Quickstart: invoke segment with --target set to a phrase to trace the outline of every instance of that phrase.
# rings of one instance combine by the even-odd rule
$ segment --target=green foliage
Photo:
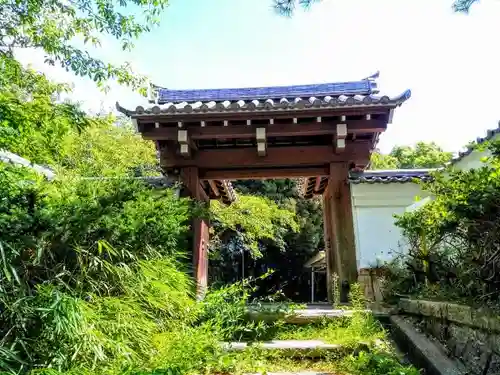
[[[435,142],[428,143],[422,142],[417,142],[414,148],[409,146],[396,146],[391,150],[390,155],[394,157],[398,160],[398,168],[406,169],[417,168],[433,168],[442,167],[446,162],[451,161],[452,153],[443,151]]]
[[[453,290],[456,296],[469,298],[478,301],[498,301],[500,281],[497,270],[500,265],[498,254],[498,229],[500,225],[500,177],[499,173],[500,161],[499,157],[500,143],[496,141],[487,145],[491,155],[486,158],[484,167],[467,170],[451,170],[435,175],[433,181],[422,186],[436,198],[418,210],[400,216],[395,224],[401,227],[410,244],[410,257],[405,263],[416,276],[412,288],[417,290],[429,283],[444,290]],[[409,283],[403,283],[407,288]]]
[[[142,139],[128,123],[123,126],[116,126],[120,120],[111,115],[93,118],[91,124],[76,134],[72,133],[67,135],[63,141],[64,148],[59,163],[65,172],[69,171],[80,176],[91,177],[111,177],[128,176],[132,177],[158,175],[157,160],[153,143]]]
[[[93,117],[87,115],[74,104],[57,102],[58,93],[70,90],[64,85],[55,84],[47,80],[45,76],[30,69],[24,69],[16,60],[0,55],[0,149],[6,149],[28,159],[32,162],[58,169],[58,173],[72,172],[76,175],[90,177],[105,176],[144,175],[151,174],[156,162],[156,156],[153,144],[143,140],[128,126],[115,126],[119,121],[113,115]]]
[[[388,355],[386,351],[376,351],[371,353],[362,352],[355,356],[353,354],[347,358],[343,365],[352,375],[363,375],[367,374],[374,375],[419,375],[421,371],[411,366],[403,366],[394,355]]]
[[[234,181],[233,185],[239,194],[251,195],[266,198],[275,202],[279,208],[295,212],[295,219],[299,226],[298,230],[287,229],[286,231],[280,230],[279,237],[273,240],[259,241],[260,258],[256,258],[246,251],[247,247],[244,243],[241,232],[227,231],[220,237],[224,240],[218,243],[215,249],[211,254],[210,272],[219,281],[231,283],[249,275],[258,276],[273,268],[273,274],[261,283],[261,287],[255,292],[255,296],[264,296],[268,293],[282,292],[283,295],[296,301],[302,301],[310,297],[309,278],[304,269],[303,265],[322,245],[323,237],[321,200],[315,199],[305,199],[300,196],[296,180],[288,179],[277,179],[275,180],[250,180]],[[320,293],[318,299],[322,298]]]
[[[259,245],[259,241],[274,241],[279,247],[284,248],[283,235],[289,230],[297,231],[299,227],[296,221],[294,212],[281,208],[273,202],[263,197],[251,196],[239,196],[237,201],[229,206],[225,206],[218,201],[213,201],[211,205],[211,211],[214,217],[215,242],[219,240],[229,231],[238,232],[241,236],[243,246],[251,252],[254,257],[258,257],[262,256]]]
[[[248,342],[256,340],[263,340],[271,338],[283,325],[283,321],[281,319],[271,322],[267,322],[263,320],[257,321],[249,320],[248,307],[258,311],[265,310],[261,305],[252,303],[252,295],[257,288],[255,279],[247,278],[238,283],[223,286],[217,289],[212,289],[211,291],[201,303],[198,323],[202,323],[211,327],[220,337],[223,341],[244,341]],[[295,306],[290,304],[276,304],[273,309],[273,313],[279,315],[291,312]],[[264,281],[270,274],[264,274],[258,278]],[[268,301],[273,301],[272,296],[270,296]]]
[[[2,294],[2,326],[10,327],[1,343],[12,352],[17,354],[18,361],[29,364],[27,368],[39,366],[65,369],[72,365],[90,368],[106,366],[121,366],[126,363],[134,363],[144,361],[155,352],[152,340],[154,335],[163,331],[168,327],[179,326],[194,310],[194,301],[189,295],[191,285],[188,276],[177,269],[176,263],[165,259],[157,261],[141,261],[138,266],[131,265],[127,272],[119,265],[109,265],[117,273],[127,277],[121,278],[123,285],[120,295],[113,297],[88,296],[84,299],[70,295],[71,291],[59,289],[55,286],[40,284],[28,294],[15,296]]]
[[[286,326],[276,335],[276,339],[291,340],[322,340],[327,343],[338,344],[348,347],[356,347],[361,342],[372,345],[376,340],[385,338],[385,333],[381,328],[380,324],[369,314],[358,315],[359,319],[352,318],[352,317],[340,319],[326,319],[321,322],[300,327],[294,326]]]
[[[33,365],[52,366],[63,368],[76,361],[90,365],[113,359],[132,360],[146,355],[145,350],[153,333],[172,325],[171,321],[193,319],[192,299],[188,295],[193,290],[186,275],[178,271],[183,267],[167,258],[176,253],[186,229],[182,224],[187,217],[187,203],[177,199],[169,192],[162,196],[153,195],[146,186],[128,181],[110,180],[103,186],[95,186],[96,182],[80,181],[75,192],[71,189],[63,191],[69,182],[58,190],[56,185],[51,185],[43,198],[34,201],[32,212],[18,207],[18,214],[12,218],[22,225],[13,226],[13,220],[0,220],[9,224],[9,231],[1,230],[2,262],[0,300],[0,328],[4,336],[2,345],[8,348],[22,360]],[[3,207],[6,212],[13,212]]]
[[[372,153],[370,167],[372,169],[379,169],[383,170],[392,169],[436,168],[441,167],[452,159],[452,153],[443,151],[435,142],[428,143],[422,142],[417,142],[414,147],[410,146],[395,146],[388,155],[377,152]]]
[[[101,86],[112,79],[121,84],[127,84],[136,89],[144,86],[145,78],[133,73],[129,65],[114,66],[90,55],[89,48],[100,47],[102,38],[106,37],[117,40],[123,50],[130,50],[133,46],[133,41],[142,34],[150,31],[152,26],[158,25],[160,12],[167,6],[167,0],[151,1],[141,1],[137,0],[116,2],[108,0],[77,0],[69,3],[57,0],[40,0],[24,1],[2,0],[0,4],[0,13],[3,17],[0,21],[0,55],[12,57],[14,48],[40,48],[46,53],[45,62],[51,65],[57,64],[76,75],[89,77]],[[133,15],[138,11],[143,11],[138,17]]]
[[[0,146],[38,163],[47,165],[56,170],[56,179],[50,182],[28,169],[0,163],[0,331],[1,369],[14,372],[43,367],[66,369],[77,364],[89,370],[107,363],[112,366],[139,362],[153,355],[152,336],[172,327],[195,319],[194,301],[191,296],[193,286],[181,263],[172,260],[185,246],[191,206],[187,200],[178,199],[171,190],[155,190],[133,176],[154,173],[155,153],[152,145],[143,141],[128,128],[114,126],[115,119],[109,116],[89,117],[73,105],[58,103],[55,97],[65,86],[50,83],[43,75],[21,67],[13,60],[2,57],[0,80]]]
[[[305,10],[309,9],[314,3],[321,1],[322,0],[273,0],[273,7],[277,14],[289,17],[294,15],[296,11],[297,7],[299,7]]]
[[[19,198],[3,201],[0,210],[0,224],[5,225],[0,232],[0,243],[8,250],[7,261],[19,268],[20,274],[29,273],[31,282],[50,279],[56,275],[76,288],[82,282],[89,283],[93,275],[106,274],[106,262],[127,262],[132,256],[151,257],[157,254],[174,254],[179,246],[183,247],[185,239],[185,223],[189,216],[188,201],[178,200],[171,191],[155,192],[141,182],[120,179],[100,180],[90,180],[74,178],[51,182],[40,182],[38,186],[25,184],[22,192],[16,193]],[[97,284],[95,286],[95,293],[108,293],[107,288]],[[2,182],[7,191],[19,188],[19,184],[7,185],[8,181]],[[152,253],[146,250],[148,245],[156,248]],[[103,249],[105,242],[112,245]],[[1,167],[7,172],[11,167]],[[121,249],[116,252],[112,247]]]
[[[69,132],[85,128],[89,123],[89,119],[73,104],[55,102],[56,96],[61,92],[68,91],[67,87],[49,82],[44,76],[29,69],[24,69],[14,60],[0,54],[0,149],[6,149],[25,157],[38,164],[53,164],[61,157],[63,140]]]
[[[393,155],[383,154],[377,151],[373,151],[371,155],[370,164],[370,169],[377,170],[383,170],[398,169],[399,164],[397,159]]]

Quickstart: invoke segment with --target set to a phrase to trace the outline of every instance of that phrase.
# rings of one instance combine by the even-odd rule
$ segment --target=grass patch
[[[279,340],[321,340],[326,343],[350,346],[360,342],[372,343],[379,339],[384,339],[385,333],[380,323],[371,315],[371,314],[359,313],[365,315],[359,319],[357,316],[332,319],[325,319],[317,323],[301,326],[284,325],[275,338]]]

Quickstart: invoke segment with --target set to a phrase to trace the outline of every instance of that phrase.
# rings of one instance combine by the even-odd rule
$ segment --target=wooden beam
[[[317,176],[315,180],[314,192],[320,191],[319,190],[321,181],[321,177],[319,176]]]
[[[279,124],[267,125],[266,131],[268,137],[304,136],[327,135],[334,135],[337,130],[336,128],[337,122],[327,121],[298,124],[291,123],[289,124]],[[247,125],[224,126],[188,127],[189,136],[192,140],[213,139],[230,139],[253,138],[255,135],[255,127]],[[346,121],[348,133],[357,134],[376,132],[382,132],[386,130],[387,125],[384,121],[378,120],[373,120],[369,121],[363,120]],[[161,127],[142,132],[143,138],[151,140],[177,140],[177,129],[170,127]]]
[[[256,179],[287,178],[294,178],[316,176],[328,176],[329,172],[329,168],[326,165],[322,167],[287,168],[265,168],[255,169],[251,168],[239,169],[221,169],[200,171],[200,178],[208,180],[233,180]]]
[[[199,176],[199,171],[197,167],[190,166],[188,167],[181,168],[180,173],[181,180],[184,186],[187,190],[189,192],[189,196],[194,199],[200,201],[208,202],[209,198],[203,188]]]
[[[208,182],[209,185],[211,189],[216,197],[220,197],[220,195],[221,195],[219,190],[213,179],[209,179]]]
[[[306,146],[284,147],[272,147],[267,149],[267,157],[259,157],[253,148],[199,150],[189,159],[182,158],[176,155],[174,151],[167,149],[161,156],[161,162],[162,166],[167,168],[196,166],[202,169],[260,168],[279,167],[295,167],[314,166],[319,167],[331,163],[351,161],[356,161],[369,157],[370,145],[359,143],[353,144],[347,141],[346,152],[341,155],[335,154],[331,146]]]

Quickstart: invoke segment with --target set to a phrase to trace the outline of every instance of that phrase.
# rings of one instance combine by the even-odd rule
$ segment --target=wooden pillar
[[[207,219],[203,218],[195,218],[193,222],[194,237],[193,242],[193,275],[197,285],[196,294],[198,299],[202,299],[206,292],[208,284],[208,252],[209,230],[209,223]]]
[[[350,186],[346,178],[340,182],[339,191],[338,207],[339,227],[339,251],[340,265],[344,272],[343,277],[346,280],[350,283],[355,283],[357,280],[357,269],[356,252],[353,215],[352,203]]]
[[[208,284],[208,258],[209,230],[210,226],[207,218],[194,218],[192,223],[193,237],[193,260],[192,264],[193,268],[193,276],[197,284],[196,293],[198,299],[202,299],[206,292]],[[181,170],[181,176],[184,186],[188,191],[191,198],[198,202],[208,204],[209,200],[200,183],[198,167],[186,167]]]
[[[323,195],[323,217],[324,237],[326,272],[327,294],[328,300],[330,303],[334,303],[333,276],[335,272],[335,247],[336,243],[335,238],[332,238],[332,228],[331,201],[331,196],[328,188]]]
[[[331,165],[330,170],[330,179],[328,189],[331,195],[330,209],[332,217],[332,227],[333,237],[336,243],[332,250],[335,255],[335,271],[338,275],[341,288],[344,287],[344,290],[351,284],[357,281],[357,269],[356,254],[354,232],[354,225],[352,207],[350,189],[348,182],[348,170],[347,165],[337,166]],[[341,297],[342,302],[346,302],[346,296]]]

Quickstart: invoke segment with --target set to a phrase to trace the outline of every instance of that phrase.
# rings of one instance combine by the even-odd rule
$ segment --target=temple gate
[[[144,139],[154,140],[159,151],[161,167],[166,175],[179,177],[191,197],[201,202],[218,199],[229,205],[236,197],[229,180],[281,178],[302,178],[303,195],[307,198],[323,195],[324,229],[328,296],[332,297],[332,274],[337,273],[344,284],[355,282],[357,278],[356,252],[350,189],[348,178],[350,171],[363,169],[368,166],[371,152],[377,143],[379,136],[391,121],[394,110],[410,97],[410,90],[395,97],[380,95],[376,83],[378,73],[359,81],[308,85],[233,89],[171,90],[155,86],[149,103],[155,104],[149,108],[139,106],[134,110],[128,110],[117,104],[118,111],[130,116]],[[207,285],[209,225],[206,219],[196,219],[193,224],[193,272],[198,284],[198,294],[202,295]]]

